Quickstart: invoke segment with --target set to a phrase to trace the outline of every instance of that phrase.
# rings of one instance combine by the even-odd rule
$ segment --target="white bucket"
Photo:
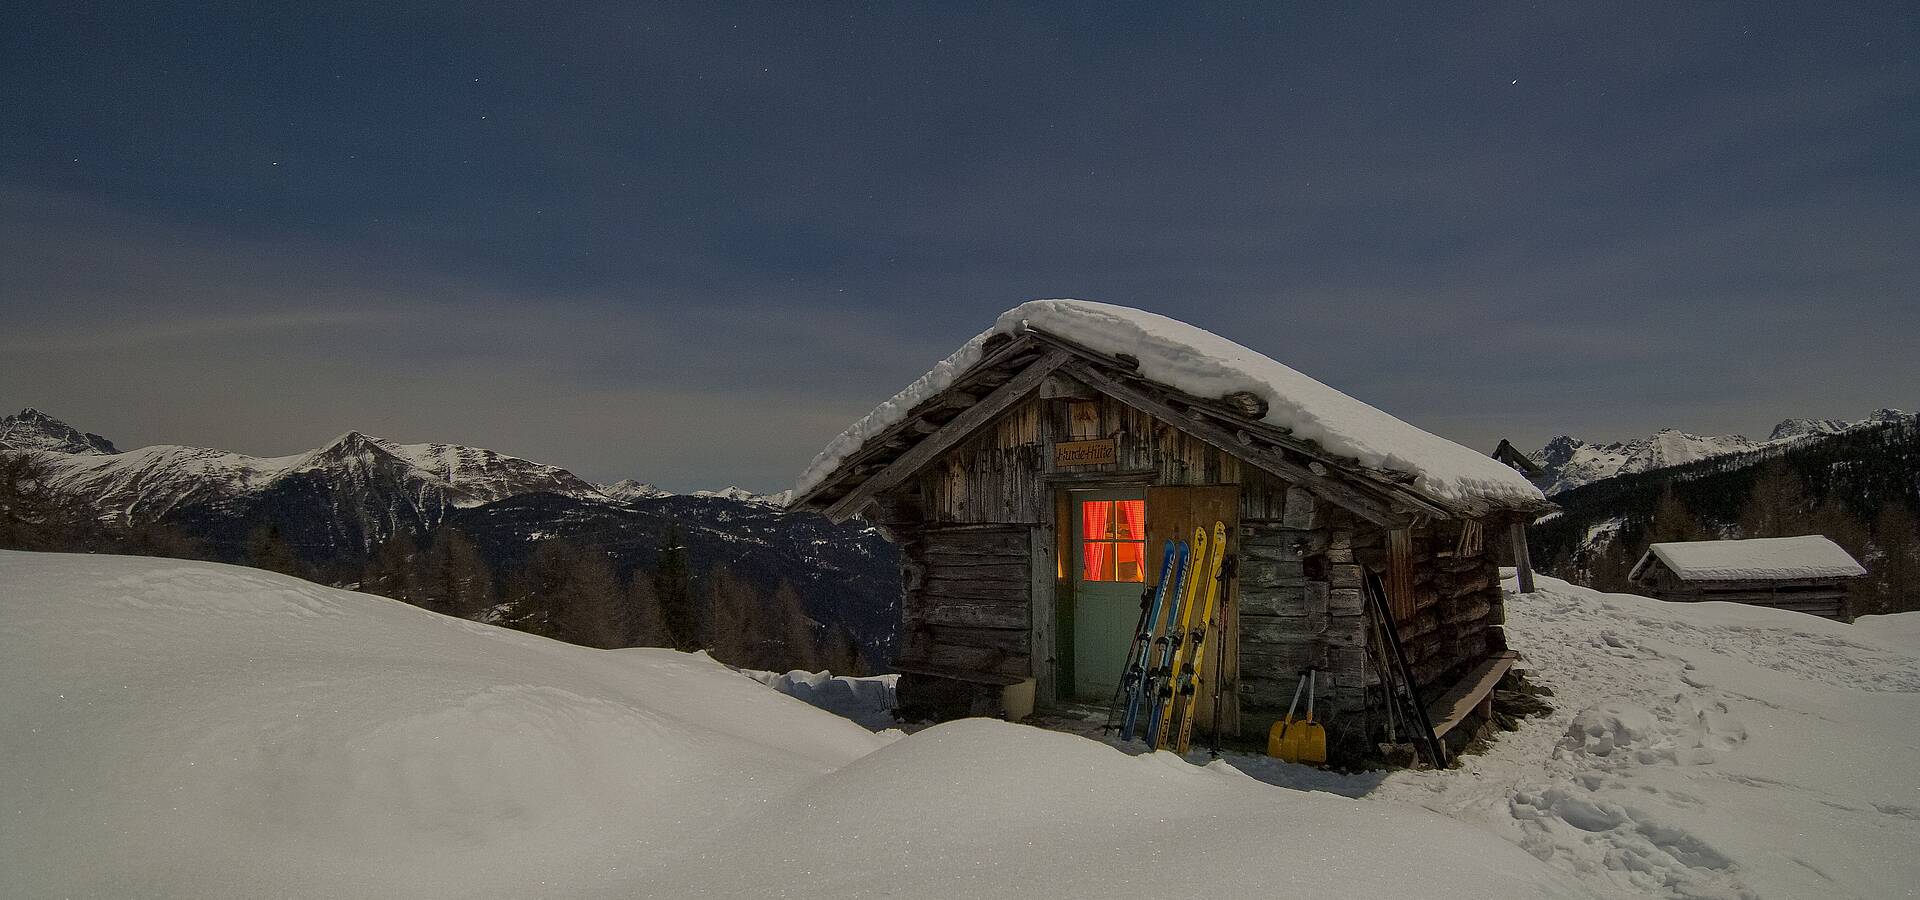
[[[1032,714],[1034,708],[1036,682],[1032,679],[1028,679],[1003,687],[1001,700],[1006,719],[1016,723]]]

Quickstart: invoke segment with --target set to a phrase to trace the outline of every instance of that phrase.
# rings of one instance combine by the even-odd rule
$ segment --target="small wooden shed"
[[[1212,646],[1221,649],[1222,727],[1258,740],[1284,712],[1303,667],[1321,669],[1318,708],[1336,755],[1366,753],[1385,731],[1382,649],[1362,591],[1363,570],[1381,573],[1410,665],[1442,731],[1478,706],[1513,659],[1503,635],[1503,592],[1489,541],[1524,537],[1524,523],[1552,507],[1524,476],[1485,455],[1426,433],[1230,341],[1159,315],[1083,301],[1035,301],[1017,308],[823,450],[796,489],[790,508],[818,511],[838,521],[861,515],[901,546],[904,588],[898,659],[901,706],[938,717],[999,714],[1003,697],[1031,689],[1038,707],[1109,701],[1134,635],[1142,591],[1157,579],[1163,542],[1224,521],[1237,567]],[[1203,733],[1213,726],[1209,709],[1196,717]],[[1201,673],[1203,695],[1211,695],[1210,671]]]
[[[1654,543],[1630,572],[1629,580],[1655,598],[1681,602],[1720,600],[1791,610],[1843,621],[1850,620],[1847,585],[1867,571],[1841,547],[1822,535],[1736,540]]]

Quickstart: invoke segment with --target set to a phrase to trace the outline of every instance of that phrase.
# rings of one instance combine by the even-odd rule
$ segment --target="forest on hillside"
[[[1607,479],[1553,496],[1563,511],[1530,529],[1537,564],[1543,571],[1603,590],[1628,591],[1627,574],[1650,543],[1823,534],[1861,561],[1869,575],[1850,586],[1850,604],[1855,615],[1920,609],[1920,419],[1911,417],[1784,450],[1713,458],[1688,465]]]
[[[251,531],[237,560],[177,523],[147,522],[124,528],[107,528],[91,505],[45,487],[46,465],[28,453],[0,453],[0,549],[127,554],[238,563],[391,598],[444,614],[503,626],[585,646],[607,649],[648,646],[707,651],[721,661],[748,668],[864,674],[873,668],[846,624],[825,624],[810,616],[795,585],[782,579],[768,591],[722,564],[698,568],[679,527],[667,526],[647,566],[629,562],[588,540],[542,538],[521,554],[487,554],[458,526],[444,522],[423,534],[399,529],[347,570],[340,562],[323,565],[304,558],[276,525],[262,523]]]

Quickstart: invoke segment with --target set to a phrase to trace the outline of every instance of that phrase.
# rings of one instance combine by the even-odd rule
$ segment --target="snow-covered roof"
[[[1843,549],[1823,535],[1735,540],[1653,543],[1629,575],[1637,579],[1656,558],[1683,581],[1763,580],[1852,577],[1866,574],[1864,568]]]
[[[1213,398],[1237,392],[1252,392],[1269,403],[1264,423],[1290,430],[1295,438],[1314,441],[1331,454],[1355,458],[1364,466],[1405,472],[1416,476],[1410,487],[1438,500],[1507,506],[1544,504],[1544,495],[1519,472],[1486,455],[1416,427],[1235,342],[1171,318],[1131,308],[1082,300],[1034,300],[1004,312],[990,329],[974,337],[916,381],[849,427],[817,455],[795,486],[793,497],[805,496],[868,440],[901,420],[915,406],[941,392],[982,359],[990,336],[1016,334],[1031,326],[1106,355],[1126,354],[1138,359],[1140,375],[1191,395]]]

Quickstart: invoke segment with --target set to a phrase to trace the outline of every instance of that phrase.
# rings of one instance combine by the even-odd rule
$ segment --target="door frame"
[[[1121,499],[1145,499],[1153,486],[1151,480],[1119,478],[1097,481],[1078,479],[1057,485],[1055,499],[1057,564],[1054,613],[1053,680],[1057,700],[1093,702],[1075,697],[1074,681],[1076,673],[1075,633],[1081,551],[1079,504],[1080,500]],[[1142,590],[1149,585],[1155,571],[1150,558],[1143,563]],[[1152,557],[1152,543],[1143,542],[1147,557]],[[1151,516],[1150,506],[1145,515]],[[1042,613],[1037,607],[1034,615]],[[1143,518],[1143,536],[1146,522]]]

